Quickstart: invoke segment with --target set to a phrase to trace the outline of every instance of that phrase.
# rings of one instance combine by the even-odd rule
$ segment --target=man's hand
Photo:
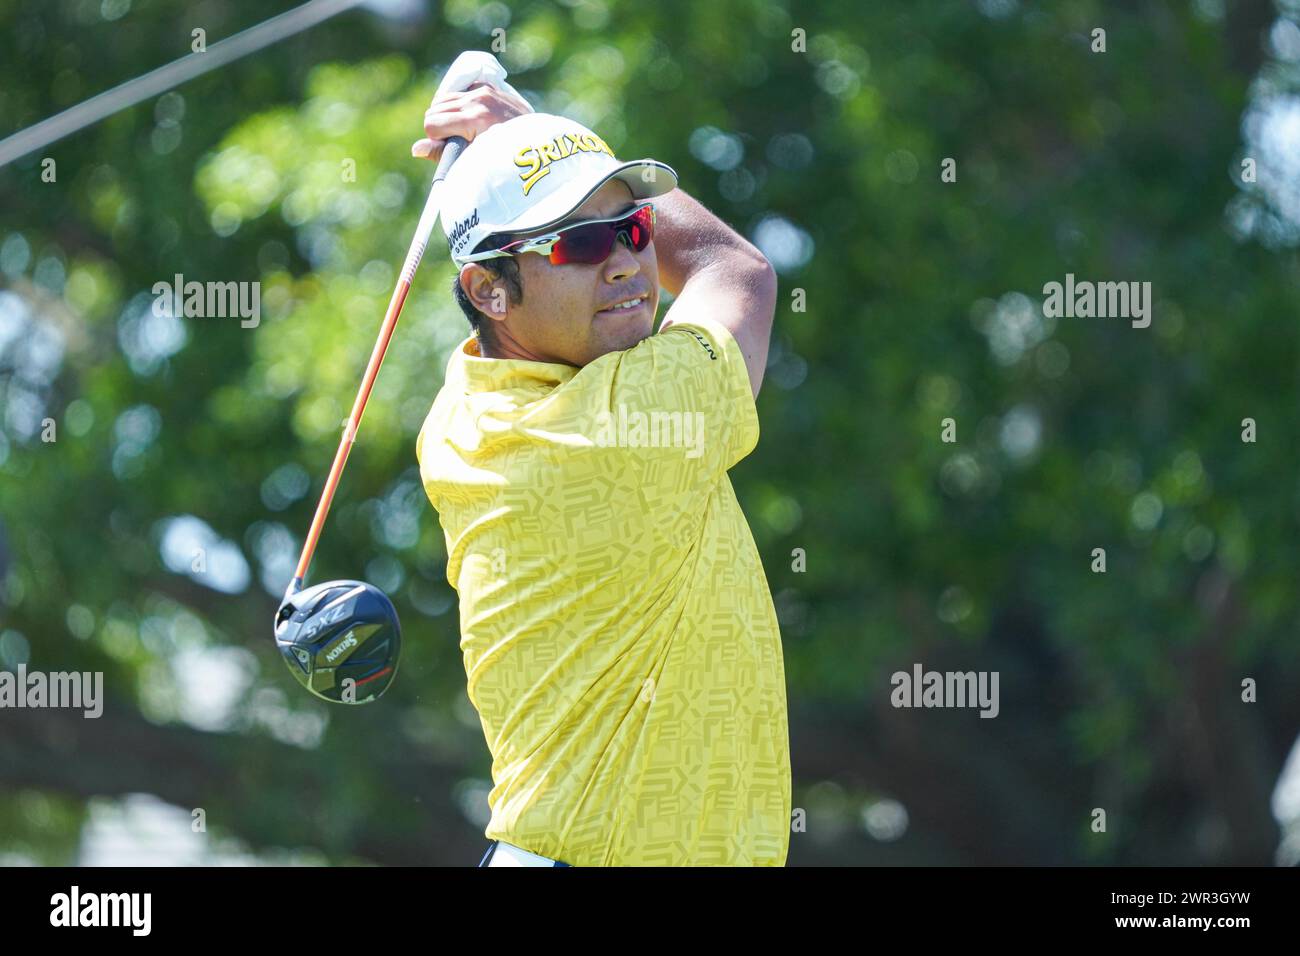
[[[411,156],[438,161],[449,137],[459,136],[470,142],[479,134],[493,125],[533,111],[532,107],[521,97],[481,82],[472,85],[465,91],[453,93],[434,99],[424,116],[424,129],[427,137],[416,141],[411,148]]]

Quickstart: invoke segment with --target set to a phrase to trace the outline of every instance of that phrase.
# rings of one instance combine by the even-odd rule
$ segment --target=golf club
[[[275,618],[275,642],[287,666],[296,679],[314,695],[330,702],[356,704],[375,700],[393,683],[400,655],[400,624],[393,604],[378,587],[356,580],[330,581],[303,589],[305,578],[375,380],[439,212],[440,185],[468,142],[459,136],[447,140],[422,213],[324,487],[296,569]],[[451,65],[434,98],[479,82],[501,86],[507,73],[493,55],[479,51],[466,51]]]

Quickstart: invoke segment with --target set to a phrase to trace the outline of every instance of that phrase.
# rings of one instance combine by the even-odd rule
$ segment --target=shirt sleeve
[[[756,446],[761,431],[746,364],[738,343],[726,328],[715,321],[703,318],[671,325],[628,349],[601,358],[614,359],[609,370],[607,406],[601,410],[606,436],[622,446],[666,448],[683,460],[680,467],[693,468],[705,476],[719,476],[748,455]]]

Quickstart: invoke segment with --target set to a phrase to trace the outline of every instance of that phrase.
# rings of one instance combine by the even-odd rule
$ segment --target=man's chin
[[[652,335],[653,329],[649,327],[640,327],[627,329],[603,336],[595,344],[598,355],[593,355],[593,359],[609,352],[628,350]]]

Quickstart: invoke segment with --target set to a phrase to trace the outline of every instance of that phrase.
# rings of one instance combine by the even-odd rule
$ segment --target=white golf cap
[[[602,139],[583,125],[565,117],[543,113],[528,113],[493,126],[474,138],[450,169],[442,186],[440,217],[453,262],[463,266],[461,256],[470,254],[490,233],[523,233],[545,229],[565,219],[608,181],[618,178],[629,186],[634,199],[642,200],[666,193],[677,187],[677,175],[670,166],[650,159],[620,162]]]

